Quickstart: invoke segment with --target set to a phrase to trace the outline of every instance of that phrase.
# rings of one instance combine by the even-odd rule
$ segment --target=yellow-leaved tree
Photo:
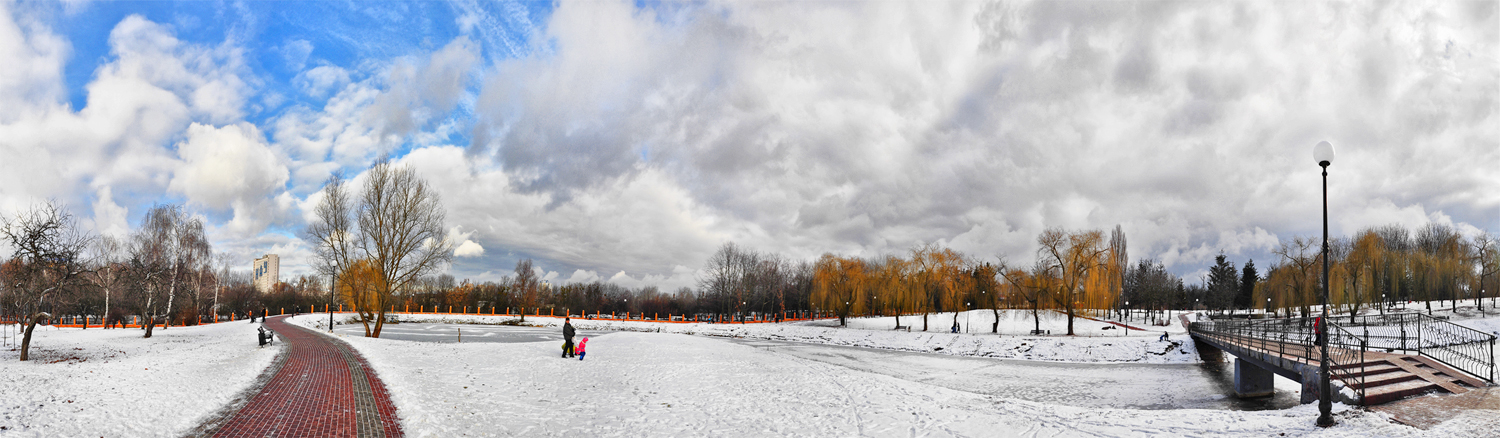
[[[382,288],[382,276],[367,259],[362,259],[355,262],[342,271],[338,277],[337,287],[338,293],[342,300],[358,314],[368,337],[372,332],[371,324],[377,316],[380,303],[377,295]]]
[[[815,263],[811,301],[821,308],[833,310],[839,317],[841,326],[846,326],[848,316],[852,313],[863,312],[867,287],[868,277],[864,261],[857,258],[835,256],[831,254],[825,254]]]

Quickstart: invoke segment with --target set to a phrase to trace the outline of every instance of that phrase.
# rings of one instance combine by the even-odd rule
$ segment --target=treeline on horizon
[[[1125,233],[1118,227],[1110,231],[1048,229],[1039,235],[1036,262],[1027,266],[1010,265],[1004,260],[981,260],[937,244],[919,245],[901,254],[867,257],[826,254],[814,260],[796,260],[771,252],[760,252],[726,242],[706,262],[696,288],[663,291],[652,285],[633,289],[603,281],[550,285],[539,281],[530,259],[519,262],[512,277],[477,284],[447,275],[425,277],[401,293],[393,310],[493,309],[497,311],[582,315],[632,313],[650,316],[705,315],[714,320],[733,320],[747,316],[772,317],[816,311],[839,316],[888,315],[911,315],[919,319],[923,330],[932,329],[931,314],[980,309],[1060,310],[1071,318],[1085,310],[1096,315],[1111,311],[1128,318],[1127,310],[1201,309],[1228,312],[1252,310],[1306,316],[1317,303],[1322,260],[1319,239],[1299,236],[1282,240],[1273,252],[1277,257],[1264,272],[1251,260],[1239,268],[1221,253],[1205,277],[1192,284],[1169,272],[1161,262],[1146,258],[1129,264]],[[1330,239],[1330,302],[1336,312],[1357,312],[1381,302],[1446,300],[1455,307],[1458,300],[1496,296],[1500,258],[1495,237],[1484,233],[1468,239],[1449,225],[1430,224],[1414,230],[1393,224]]]
[[[980,309],[1058,310],[1073,316],[1114,312],[1195,308],[1231,312],[1253,310],[1306,316],[1317,303],[1322,260],[1319,239],[1300,236],[1281,240],[1266,271],[1250,260],[1240,267],[1221,254],[1207,276],[1192,284],[1166,270],[1161,262],[1144,258],[1130,264],[1124,231],[1117,227],[1110,231],[1049,229],[1038,235],[1035,262],[1022,267],[1003,260],[983,260],[938,244],[922,244],[902,253],[868,257],[826,254],[814,260],[799,260],[725,243],[707,260],[696,288],[663,291],[654,286],[630,288],[607,282],[548,284],[538,277],[531,260],[520,260],[511,275],[497,281],[473,282],[446,274],[423,276],[395,290],[385,310],[497,312],[588,315],[596,314],[693,315],[724,321],[747,317],[772,318],[815,311],[846,318],[863,315],[908,315],[924,330],[947,325],[929,320],[931,314]],[[92,315],[114,320],[132,314],[174,325],[191,325],[220,315],[323,309],[329,300],[326,277],[303,275],[277,284],[267,293],[257,292],[248,275],[231,271],[226,257],[215,253],[203,235],[202,224],[173,205],[154,206],[140,226],[124,239],[79,237],[68,212],[49,205],[32,213],[59,222],[53,231],[69,230],[77,243],[70,254],[51,254],[29,261],[18,252],[0,264],[0,316],[28,315],[39,310],[56,315]],[[1497,296],[1500,255],[1495,237],[1485,232],[1468,238],[1449,225],[1429,224],[1413,230],[1397,225],[1375,227],[1330,240],[1330,300],[1336,312],[1350,312],[1396,301],[1448,302]],[[380,275],[363,263],[356,263],[339,274],[337,306],[358,306],[354,284],[372,288]],[[12,246],[27,236],[13,235],[25,217],[16,215],[4,223]],[[54,284],[50,291],[29,291],[28,286]]]

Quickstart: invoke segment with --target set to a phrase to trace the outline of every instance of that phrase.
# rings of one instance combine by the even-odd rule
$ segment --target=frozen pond
[[[789,342],[735,339],[726,341],[785,356],[792,360],[807,360],[967,392],[1044,403],[1083,407],[1102,407],[1140,409],[1181,409],[1256,410],[1289,408],[1298,404],[1297,384],[1278,376],[1276,394],[1270,398],[1240,399],[1232,396],[1233,363],[1184,365],[1166,364],[1087,364],[982,358]],[[563,342],[559,328],[464,324],[403,323],[384,326],[381,338],[414,341],[446,343],[459,342],[460,332],[464,343],[479,342],[504,343]],[[363,336],[363,327],[357,323],[337,326],[336,331],[349,336]],[[610,332],[579,330],[578,337],[603,335]]]
[[[553,341],[558,343],[559,349],[563,340],[561,329],[536,327],[469,324],[399,323],[382,326],[381,339],[447,343],[460,341],[466,343],[476,342],[491,343],[523,343]],[[364,328],[362,324],[342,324],[335,327],[335,332],[348,336],[364,336]],[[583,337],[597,336],[610,332],[578,329],[575,342]]]

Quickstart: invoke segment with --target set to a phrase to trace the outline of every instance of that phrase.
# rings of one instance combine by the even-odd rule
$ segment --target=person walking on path
[[[564,343],[562,358],[569,358],[574,356],[574,348],[572,340],[576,333],[575,329],[570,322],[570,318],[565,317],[565,323],[563,327],[563,335],[565,339],[565,345]]]

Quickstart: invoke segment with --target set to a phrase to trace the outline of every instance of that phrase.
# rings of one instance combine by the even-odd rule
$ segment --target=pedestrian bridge
[[[1415,395],[1436,391],[1459,393],[1495,383],[1494,351],[1496,336],[1419,313],[1394,314],[1333,318],[1328,328],[1330,371],[1335,400],[1357,405],[1376,405]],[[1181,319],[1207,361],[1224,352],[1235,356],[1235,392],[1242,397],[1268,396],[1273,393],[1273,373],[1302,383],[1302,403],[1318,400],[1319,347],[1315,344],[1314,318],[1252,319],[1223,319],[1189,322],[1185,314]]]

